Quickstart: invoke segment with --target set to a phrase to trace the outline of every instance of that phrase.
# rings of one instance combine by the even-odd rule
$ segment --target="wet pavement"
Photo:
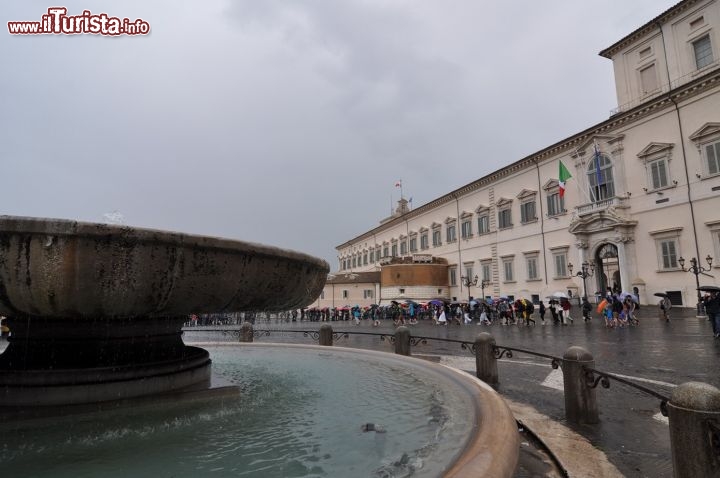
[[[425,321],[410,327],[413,336],[458,340],[473,342],[478,332],[490,332],[495,338],[497,345],[520,348],[559,357],[571,346],[583,346],[595,357],[596,369],[619,375],[668,397],[676,385],[689,381],[704,381],[720,388],[720,340],[713,339],[711,326],[707,319],[696,318],[693,309],[674,310],[673,319],[668,323],[659,319],[654,308],[644,308],[639,314],[640,326],[618,329],[607,329],[598,317],[587,323],[576,318],[574,324],[565,326],[546,325],[524,326],[478,326],[474,324],[437,326]],[[659,399],[612,380],[609,389],[597,388],[600,424],[577,426],[565,422],[561,371],[551,369],[550,360],[516,352],[513,358],[502,358],[498,364],[500,383],[497,387],[498,392],[513,401],[530,405],[541,413],[580,434],[605,453],[610,461],[627,477],[671,477],[672,469],[667,419],[660,414]],[[292,330],[318,330],[322,322],[291,322],[271,320],[256,323],[255,328],[275,330],[268,336],[257,337],[257,341],[310,343],[314,340]],[[474,374],[474,358],[457,343],[429,340],[412,348],[413,354],[442,355],[445,361]],[[335,340],[336,345],[392,351],[391,345],[375,336],[351,335]],[[394,334],[394,326],[388,321],[377,327],[372,327],[370,322],[364,321],[358,326],[345,322],[328,322],[336,331]],[[185,332],[185,342],[215,340],[238,340],[233,336],[196,328]]]

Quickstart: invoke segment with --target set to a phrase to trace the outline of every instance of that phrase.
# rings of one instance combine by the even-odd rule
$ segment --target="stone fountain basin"
[[[109,401],[170,392],[208,388],[212,365],[207,351],[183,344],[181,327],[190,314],[264,310],[288,310],[308,305],[320,294],[330,268],[325,261],[300,253],[247,242],[114,225],[86,223],[67,220],[0,216],[0,315],[6,315],[12,335],[5,351],[0,356],[0,407],[20,407],[70,405]]]
[[[288,310],[308,305],[321,293],[329,269],[327,262],[302,253],[242,241],[114,225],[79,222],[71,220],[0,216],[0,315],[13,317],[76,318],[118,318],[186,315],[192,313],[255,310]]]

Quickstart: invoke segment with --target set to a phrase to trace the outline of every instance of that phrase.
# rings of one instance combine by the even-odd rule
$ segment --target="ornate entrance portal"
[[[622,291],[623,285],[621,280],[621,276],[618,257],[618,249],[616,245],[610,243],[606,243],[599,247],[596,252],[594,259],[596,266],[596,273],[598,290],[603,296],[609,287],[614,292],[618,292]]]

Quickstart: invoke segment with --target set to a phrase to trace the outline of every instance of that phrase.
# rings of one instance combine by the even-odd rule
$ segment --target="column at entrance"
[[[624,242],[620,242],[616,245],[618,253],[618,268],[619,268],[621,284],[620,285],[622,290],[627,291],[631,291],[632,284],[627,259],[626,247]]]

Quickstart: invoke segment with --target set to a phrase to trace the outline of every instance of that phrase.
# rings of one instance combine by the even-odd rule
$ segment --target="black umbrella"
[[[669,297],[668,294],[664,293],[655,293],[654,296],[666,298]]]
[[[705,292],[720,292],[720,287],[716,286],[708,285],[704,285],[706,286],[700,286],[697,290]]]

